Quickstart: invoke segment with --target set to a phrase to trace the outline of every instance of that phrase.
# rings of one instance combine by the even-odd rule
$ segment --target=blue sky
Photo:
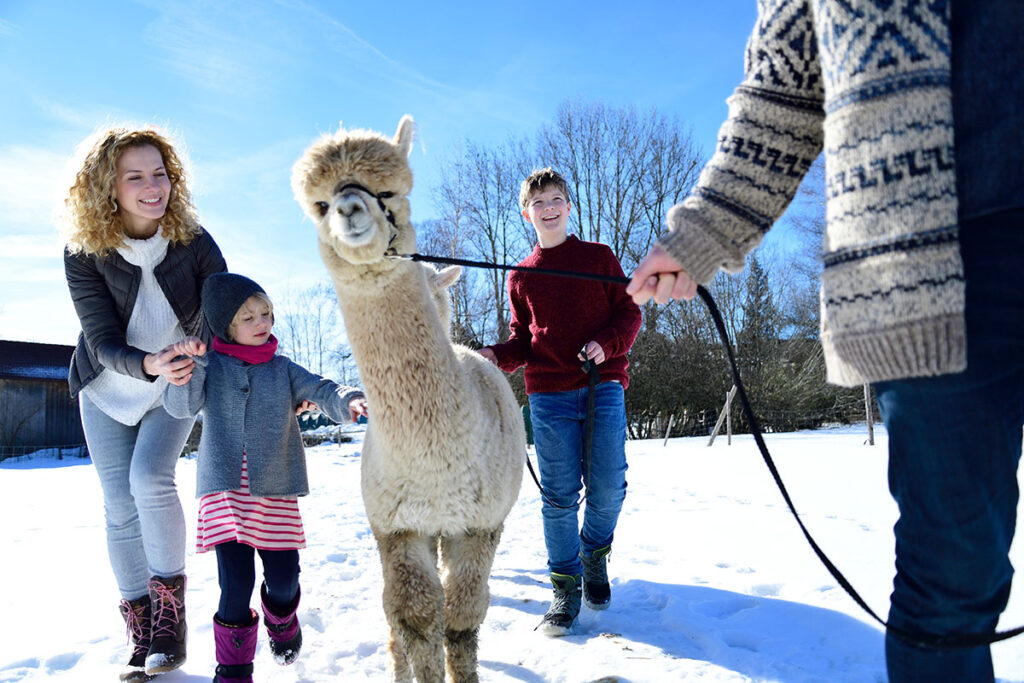
[[[496,145],[512,137],[533,136],[567,97],[659,111],[689,126],[699,147],[708,155],[726,111],[725,100],[742,76],[743,50],[756,14],[754,0],[508,3],[403,2],[389,3],[249,0],[243,3],[209,2],[0,0],[0,209],[0,339],[73,344],[79,326],[66,290],[61,259],[62,241],[52,220],[53,201],[61,193],[66,162],[77,143],[102,124],[154,122],[169,128],[184,145],[191,162],[193,191],[200,217],[223,249],[230,268],[256,278],[276,298],[287,296],[326,276],[316,250],[314,232],[290,194],[290,166],[313,139],[344,124],[392,133],[405,112],[416,118],[419,141],[410,158],[417,184],[411,197],[414,222],[437,216],[435,192],[440,170],[465,141]]]

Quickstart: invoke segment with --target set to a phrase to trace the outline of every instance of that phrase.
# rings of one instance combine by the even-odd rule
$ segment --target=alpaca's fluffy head
[[[324,136],[308,148],[293,167],[291,183],[295,197],[316,226],[323,256],[329,268],[342,268],[346,265],[385,264],[385,251],[392,246],[399,254],[415,251],[415,235],[409,220],[408,196],[414,180],[407,159],[413,143],[414,123],[408,115],[402,118],[392,140],[376,132],[363,130],[342,130]],[[388,219],[388,211],[393,216],[394,226]]]

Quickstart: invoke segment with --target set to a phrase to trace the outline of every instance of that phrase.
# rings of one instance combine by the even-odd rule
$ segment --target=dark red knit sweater
[[[581,369],[577,355],[590,340],[602,345],[607,359],[598,366],[602,381],[617,380],[626,388],[629,380],[627,354],[640,330],[642,316],[639,308],[625,292],[625,285],[517,271],[511,271],[507,285],[511,307],[510,338],[504,343],[491,346],[502,370],[510,373],[525,364],[526,393],[564,391],[578,389],[587,386],[587,376]],[[571,236],[559,246],[543,249],[538,244],[520,266],[623,276],[622,268],[610,248],[600,243],[582,241]]]

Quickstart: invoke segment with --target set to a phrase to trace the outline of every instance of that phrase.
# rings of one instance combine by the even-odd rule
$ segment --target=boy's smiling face
[[[531,223],[535,229],[542,249],[556,246],[565,241],[567,234],[567,227],[571,204],[561,190],[552,185],[532,194],[528,201],[526,208],[522,212],[525,219]]]

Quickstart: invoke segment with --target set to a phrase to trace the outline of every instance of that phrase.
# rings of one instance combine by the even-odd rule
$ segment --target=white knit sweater
[[[141,240],[125,238],[125,244],[117,250],[127,262],[140,268],[142,275],[139,289],[126,333],[126,343],[150,353],[158,351],[184,337],[184,333],[166,297],[155,278],[154,269],[166,256],[169,241],[158,231],[153,237]],[[163,376],[152,382],[137,379],[105,368],[98,376],[83,389],[91,401],[111,418],[127,425],[135,425],[148,411],[161,404],[163,390],[167,383]]]
[[[881,380],[949,373],[965,368],[964,281],[958,239],[954,159],[948,3],[922,3],[904,0],[880,3],[831,0],[760,0],[758,21],[747,45],[746,77],[729,100],[729,117],[720,130],[718,145],[692,194],[668,213],[669,232],[659,242],[699,282],[708,283],[720,268],[733,272],[743,269],[745,258],[788,205],[808,167],[824,147],[827,184],[827,226],[821,299],[821,335],[829,381],[848,386]]]

